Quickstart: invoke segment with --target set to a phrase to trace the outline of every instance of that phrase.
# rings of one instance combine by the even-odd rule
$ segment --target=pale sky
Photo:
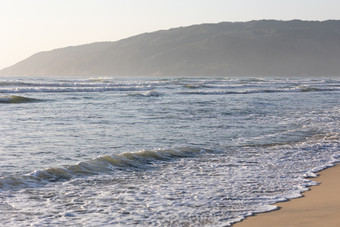
[[[206,23],[216,23],[224,21],[244,21],[266,19],[289,20],[295,19],[308,20],[317,20],[340,19],[340,0],[335,0],[0,0],[0,69],[9,66],[38,52],[69,46],[104,41],[114,41],[142,33],[183,26]]]

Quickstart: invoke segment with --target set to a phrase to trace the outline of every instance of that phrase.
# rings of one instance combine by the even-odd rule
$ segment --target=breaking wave
[[[50,182],[65,181],[78,177],[84,177],[94,175],[106,174],[111,173],[116,170],[141,170],[151,168],[152,164],[156,164],[156,162],[165,161],[170,161],[177,158],[191,157],[195,155],[208,150],[203,149],[185,148],[181,149],[158,150],[150,151],[145,150],[136,152],[127,152],[116,155],[112,155],[100,156],[94,159],[77,163],[78,164],[59,167],[52,167],[40,170],[37,170],[31,173],[25,175],[7,176],[0,178],[0,189],[6,190],[9,189],[18,189],[28,187],[35,187],[42,186]]]

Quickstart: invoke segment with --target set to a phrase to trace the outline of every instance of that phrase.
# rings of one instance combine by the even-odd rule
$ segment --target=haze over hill
[[[114,42],[102,42],[62,48],[38,53],[14,65],[0,71],[0,75],[15,76],[308,76],[340,76],[340,21],[284,21],[264,20],[262,21],[238,22],[224,22],[216,24],[205,24],[171,29],[142,34]]]

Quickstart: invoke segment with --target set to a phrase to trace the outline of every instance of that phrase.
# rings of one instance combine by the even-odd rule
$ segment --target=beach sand
[[[318,177],[313,180],[321,183],[316,186],[312,186],[309,191],[304,192],[302,197],[285,202],[275,204],[279,207],[279,210],[255,215],[247,218],[241,222],[234,224],[233,227],[277,227],[281,226],[288,227],[317,227],[323,227],[321,226],[334,227],[340,227],[340,163],[334,167],[329,168],[320,172]]]

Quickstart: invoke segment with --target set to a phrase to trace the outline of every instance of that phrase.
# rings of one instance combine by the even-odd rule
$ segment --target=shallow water
[[[228,225],[254,213],[275,209],[273,203],[295,197],[315,182],[305,178],[339,160],[340,154],[339,146],[340,80],[336,78],[301,78],[297,79],[251,78],[171,78],[164,79],[146,78],[0,78],[0,171],[0,223],[5,226],[24,226],[28,225],[103,226],[133,225],[148,226],[216,226]]]

